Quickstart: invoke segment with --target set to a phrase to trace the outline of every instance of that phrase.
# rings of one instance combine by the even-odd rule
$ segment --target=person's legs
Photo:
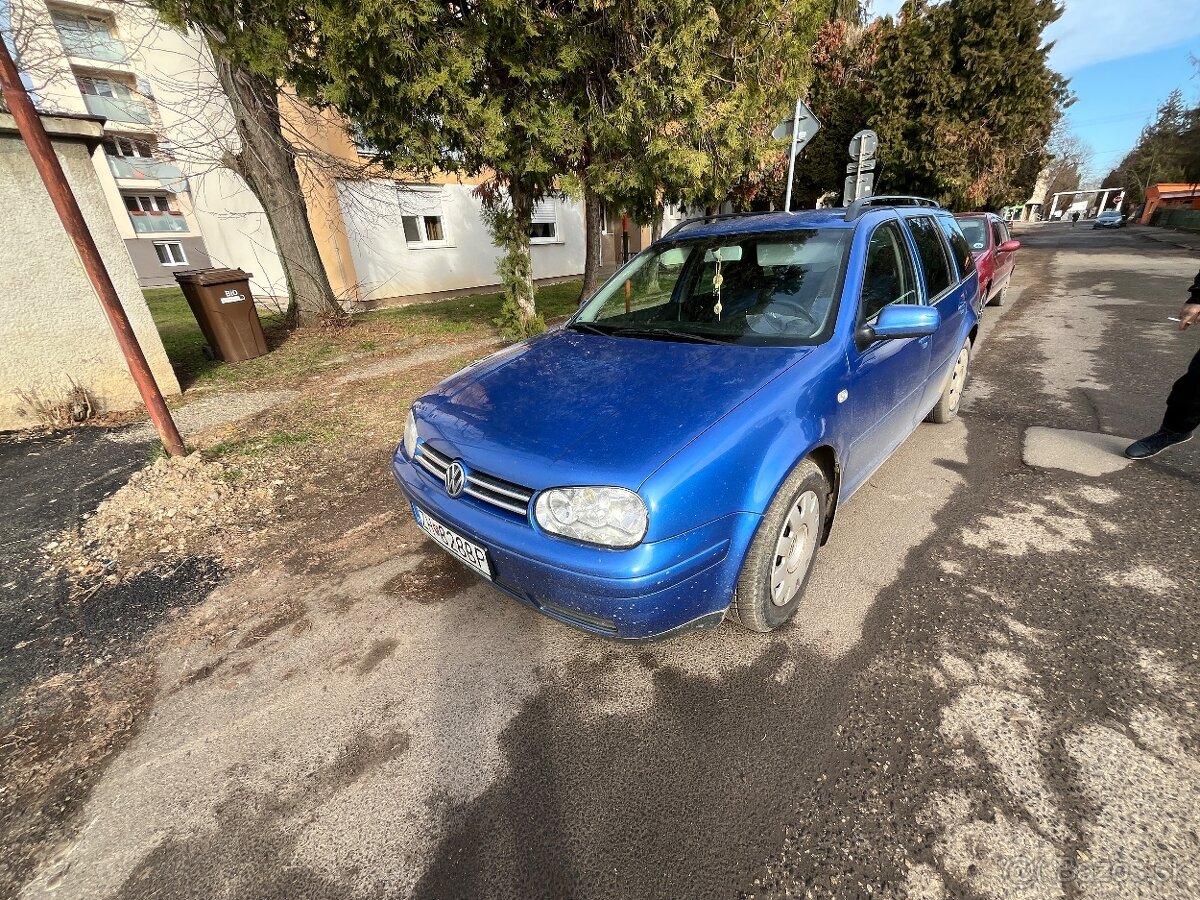
[[[1167,401],[1167,409],[1162,426],[1163,430],[1175,433],[1188,433],[1200,426],[1200,350],[1192,360],[1186,373],[1175,382]]]
[[[1200,350],[1192,360],[1186,373],[1176,381],[1168,397],[1166,414],[1159,431],[1130,445],[1124,454],[1131,459],[1143,459],[1151,457],[1176,444],[1187,441],[1200,424]]]

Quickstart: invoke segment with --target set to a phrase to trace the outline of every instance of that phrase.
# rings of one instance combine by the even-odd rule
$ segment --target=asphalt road
[[[1165,317],[1175,314],[1200,257],[1134,235],[1049,226],[1028,234],[1008,307],[990,310],[964,414],[953,426],[923,426],[843,512],[795,625],[766,638],[728,626],[643,648],[583,636],[515,605],[427,547],[399,507],[327,536],[339,563],[325,572],[265,570],[228,581],[204,604],[213,618],[232,607],[293,610],[236,640],[185,642],[159,659],[161,689],[137,736],[110,764],[89,799],[80,828],[23,894],[29,898],[392,897],[439,898],[718,898],[783,896],[1189,898],[1200,895],[1200,676],[1195,577],[1200,518],[1200,440],[1145,464],[1127,465],[1112,450],[1156,427],[1166,392],[1200,338],[1174,332]]]

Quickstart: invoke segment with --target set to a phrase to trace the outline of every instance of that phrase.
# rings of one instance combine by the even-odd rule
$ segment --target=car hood
[[[572,483],[608,483],[636,487],[673,454],[810,353],[813,348],[698,344],[599,335],[559,330],[483,360],[447,380],[415,405],[423,436],[435,448],[463,458],[467,465],[533,488]]]

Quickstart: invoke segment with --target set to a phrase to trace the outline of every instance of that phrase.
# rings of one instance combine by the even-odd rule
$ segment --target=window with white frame
[[[173,266],[186,265],[187,261],[181,242],[155,242],[154,245],[156,253],[160,262],[164,266]]]
[[[415,188],[411,186],[400,186],[399,204],[402,212],[401,221],[406,244],[411,248],[434,247],[449,246],[442,209],[441,189]]]
[[[120,99],[131,99],[132,93],[128,85],[118,80],[97,76],[85,76],[81,75],[76,78],[82,94],[102,97]]]
[[[552,199],[547,199],[536,203],[532,211],[529,235],[531,243],[553,243],[560,242],[557,231],[556,208],[556,202]]]

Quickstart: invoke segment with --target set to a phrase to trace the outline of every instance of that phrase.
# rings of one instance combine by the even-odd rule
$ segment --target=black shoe
[[[1193,436],[1191,432],[1173,432],[1159,429],[1160,430],[1130,445],[1125,451],[1126,457],[1137,460],[1153,457],[1171,446],[1189,441]]]

